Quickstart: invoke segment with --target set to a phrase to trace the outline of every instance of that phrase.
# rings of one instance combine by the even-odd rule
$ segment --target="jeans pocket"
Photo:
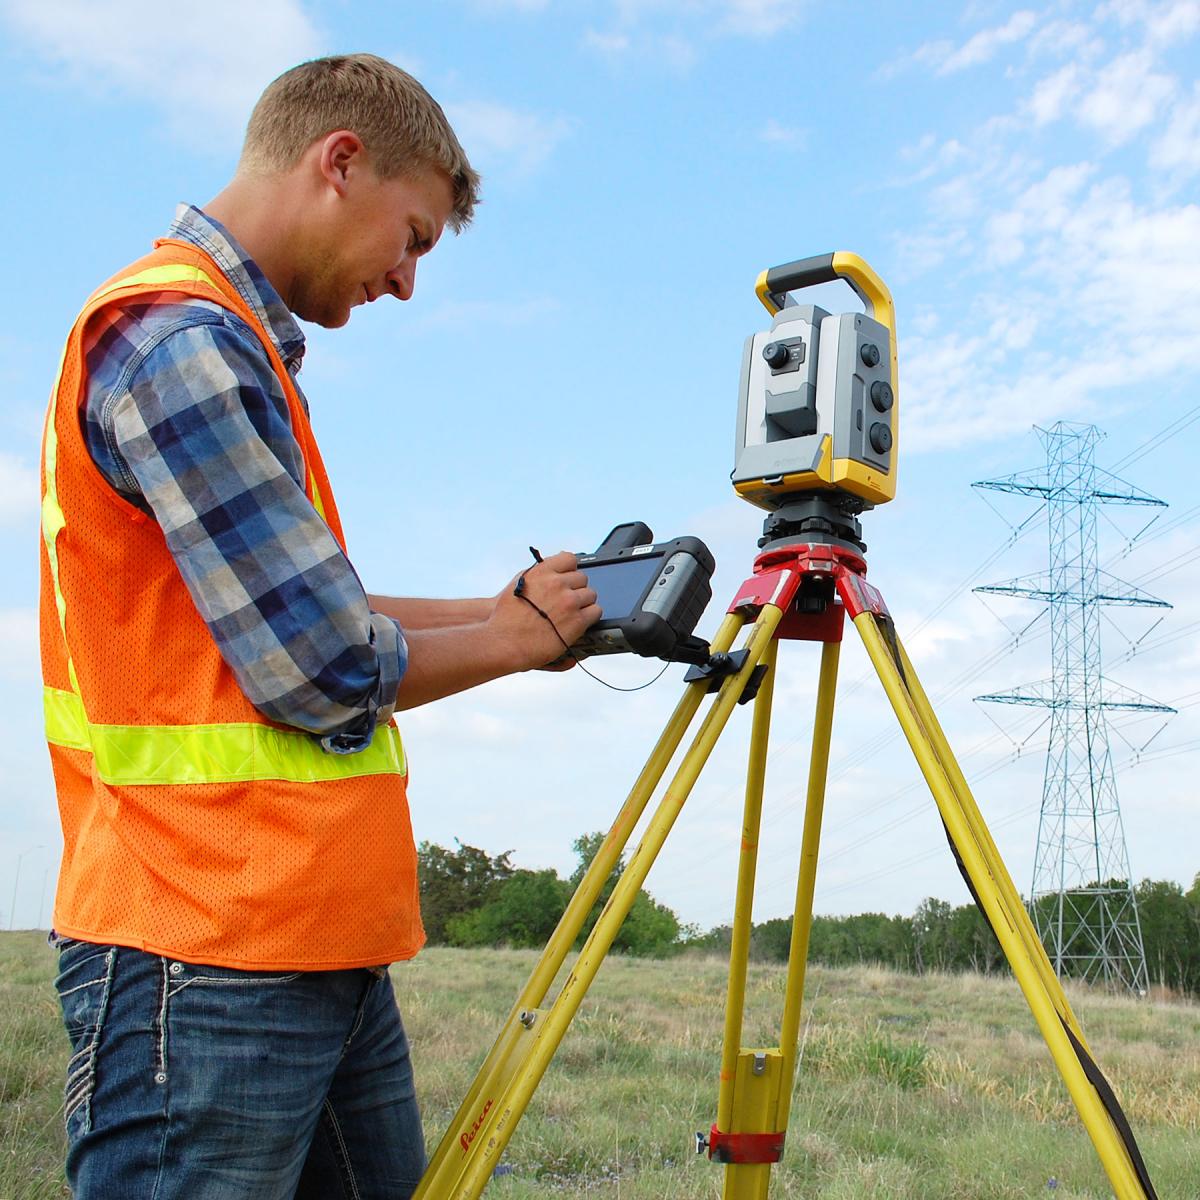
[[[165,960],[167,975],[167,997],[172,997],[185,988],[195,986],[214,986],[235,989],[251,989],[289,984],[301,977],[305,972],[255,971]]]
[[[117,952],[117,947],[70,941],[60,949],[60,969],[55,984],[60,1000],[64,1025],[73,1051],[68,1062],[64,1098],[64,1119],[69,1139],[74,1140],[91,1130],[91,1100],[95,1088],[96,1062],[108,1007]]]

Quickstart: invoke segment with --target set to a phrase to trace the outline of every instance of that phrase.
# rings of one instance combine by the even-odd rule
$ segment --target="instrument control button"
[[[869,393],[872,403],[879,412],[886,412],[891,408],[894,402],[894,395],[890,384],[881,380],[877,380],[871,384]]]

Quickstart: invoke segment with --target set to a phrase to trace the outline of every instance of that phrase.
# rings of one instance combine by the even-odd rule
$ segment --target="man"
[[[182,207],[167,239],[93,295],[71,333],[47,418],[43,463],[42,648],[48,737],[66,844],[55,913],[60,995],[73,1053],[66,1073],[67,1175],[77,1198],[407,1197],[424,1169],[423,1145],[407,1046],[385,967],[415,954],[423,941],[405,786],[407,762],[391,713],[555,660],[600,614],[586,579],[566,552],[533,566],[491,598],[452,602],[366,596],[347,557],[338,513],[295,379],[305,342],[292,314],[330,328],[344,325],[357,304],[412,296],[418,259],[471,219],[479,182],[440,108],[416,81],[382,59],[357,54],[304,63],[270,84],[252,115],[236,177],[204,210]]]

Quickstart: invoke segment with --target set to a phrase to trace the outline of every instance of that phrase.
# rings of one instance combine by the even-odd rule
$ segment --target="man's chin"
[[[329,329],[341,328],[347,324],[351,315],[351,306],[344,306],[337,310],[325,310],[306,312],[297,310],[296,315],[302,319],[318,326]]]

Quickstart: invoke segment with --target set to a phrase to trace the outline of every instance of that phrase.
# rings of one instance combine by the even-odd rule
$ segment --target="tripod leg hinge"
[[[837,576],[837,591],[852,621],[864,612],[869,612],[878,617],[890,617],[889,611],[881,593],[858,574],[842,569]]]
[[[706,1139],[697,1134],[698,1152],[706,1148],[709,1159],[725,1164],[757,1164],[778,1162],[782,1156],[786,1136],[785,1131],[758,1133],[743,1132],[733,1133],[720,1132],[714,1122]]]

